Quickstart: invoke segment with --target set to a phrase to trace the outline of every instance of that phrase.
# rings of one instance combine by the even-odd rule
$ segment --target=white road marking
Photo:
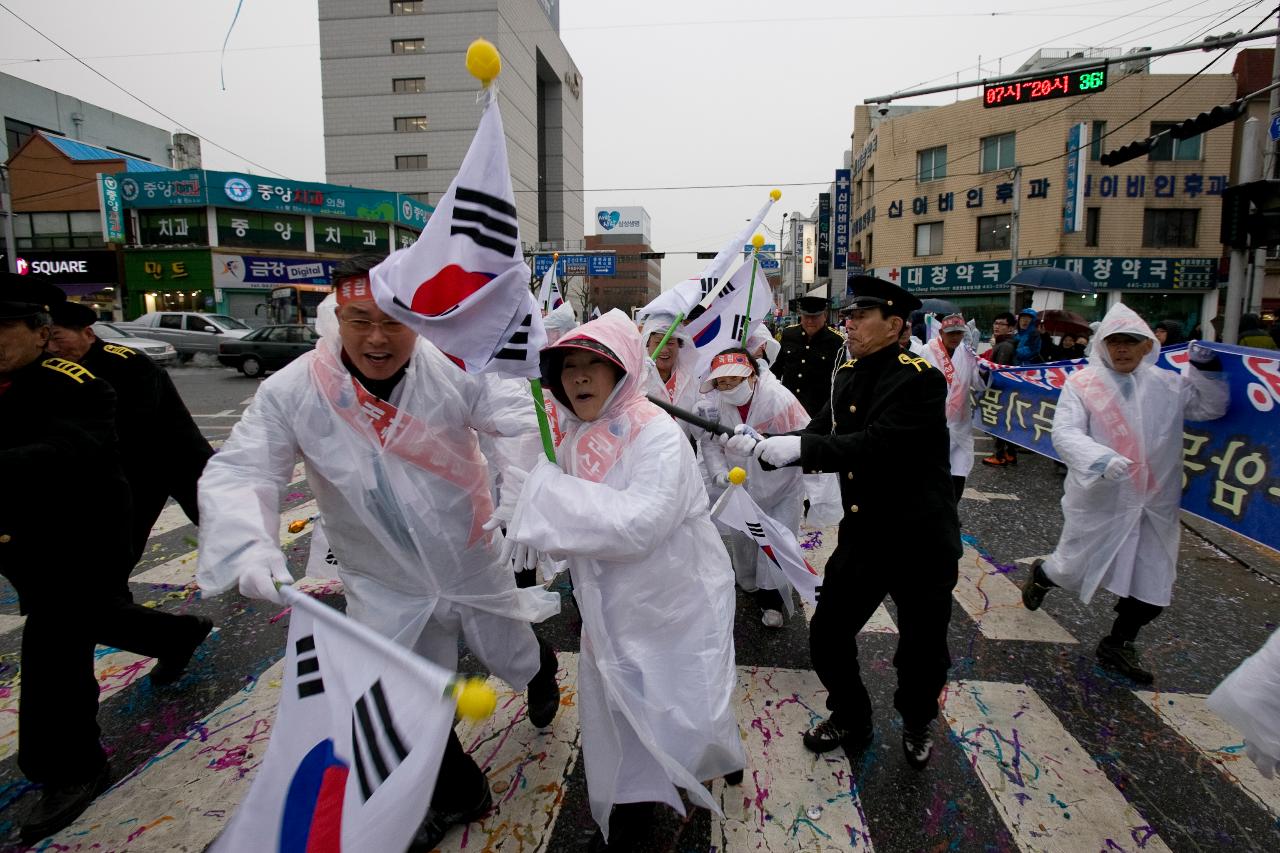
[[[1014,561],[1017,565],[1023,565],[1029,567],[1037,560],[1047,560],[1052,554],[1043,554],[1043,555],[1021,558]]]
[[[1266,779],[1246,755],[1242,735],[1207,707],[1205,694],[1161,693],[1134,690],[1135,695],[1209,761],[1215,765],[1225,778],[1274,816],[1280,816],[1280,778]]]
[[[256,396],[252,395],[243,400],[238,404],[241,406],[247,406],[252,403]]]
[[[1013,684],[972,681],[949,683],[946,693],[944,713],[952,732],[1019,848],[1024,851],[1045,851],[1135,849],[1163,853],[1169,849],[1135,807],[1128,802],[1030,686]]]
[[[995,640],[1017,640],[1052,643],[1077,643],[1076,639],[1043,610],[1029,611],[1022,605],[1020,589],[1002,572],[972,548],[966,545],[959,566],[959,578],[952,596],[976,623],[983,636]]]
[[[963,499],[988,503],[993,500],[1005,500],[1018,501],[1021,499],[1017,495],[1005,493],[983,492],[967,486],[962,494]]]
[[[734,697],[748,762],[743,783],[732,787],[717,779],[711,789],[721,805],[725,819],[712,818],[712,848],[727,851],[802,851],[873,850],[868,823],[843,751],[823,756],[811,753],[803,747],[802,733],[826,715],[822,704],[826,694],[815,674],[809,671],[759,667],[738,667],[738,686]]]
[[[239,411],[232,409],[228,409],[215,413],[203,413],[199,414],[195,413],[191,414],[193,418],[215,418],[240,417],[241,413]]]
[[[806,558],[812,566],[819,571],[824,571],[826,563],[838,541],[837,526],[818,529],[803,523],[799,537]],[[859,633],[897,633],[897,626],[882,603]],[[802,602],[800,606],[807,623],[811,620],[813,608]]]
[[[5,614],[0,616],[0,636],[15,630],[20,629],[25,623],[25,616],[17,614]]]

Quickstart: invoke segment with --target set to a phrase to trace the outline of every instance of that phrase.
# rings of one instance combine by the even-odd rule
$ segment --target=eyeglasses
[[[399,321],[391,319],[379,321],[375,321],[362,318],[342,318],[341,322],[357,334],[364,335],[370,334],[375,327],[379,327],[386,336],[395,336],[403,334],[409,331],[409,327]]]

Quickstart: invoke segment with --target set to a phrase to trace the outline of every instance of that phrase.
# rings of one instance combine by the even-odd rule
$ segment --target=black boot
[[[1099,662],[1104,668],[1121,674],[1141,684],[1152,684],[1155,680],[1152,672],[1143,667],[1138,651],[1132,642],[1120,640],[1107,636],[1099,644],[1095,653]]]
[[[815,753],[824,753],[842,746],[847,755],[851,757],[864,751],[870,744],[873,738],[873,726],[869,720],[851,727],[847,727],[831,718],[819,723],[803,734],[803,742],[806,748]]]
[[[539,638],[540,660],[540,668],[528,685],[527,694],[528,720],[538,729],[547,728],[553,721],[560,705],[560,689],[556,680],[558,665],[555,653],[547,642]]]
[[[931,733],[931,724],[926,723],[923,727],[915,728],[904,726],[902,742],[905,756],[908,764],[915,770],[922,770],[927,764],[931,756],[933,745]]]
[[[214,626],[211,620],[204,616],[194,615],[189,618],[194,620],[191,645],[185,650],[171,657],[161,657],[150,672],[151,684],[158,686],[164,686],[172,684],[181,678],[195,651],[204,641],[211,632]]]
[[[47,785],[42,789],[40,799],[20,830],[22,841],[27,844],[32,844],[69,826],[83,813],[97,796],[109,786],[109,764],[105,763],[98,774],[91,779],[80,783]]]
[[[429,808],[426,816],[417,831],[408,848],[407,853],[427,853],[439,847],[441,841],[452,827],[473,822],[483,817],[493,807],[492,796],[486,780],[482,799],[468,807],[448,810]]]
[[[1032,572],[1022,587],[1022,599],[1024,606],[1027,610],[1034,611],[1039,609],[1048,591],[1057,586],[1043,571],[1043,559],[1036,559],[1032,565]]]

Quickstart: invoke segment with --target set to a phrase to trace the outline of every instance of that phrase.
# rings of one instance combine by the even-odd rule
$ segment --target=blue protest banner
[[[1230,403],[1225,417],[1211,422],[1185,422],[1183,429],[1183,510],[1227,528],[1268,548],[1280,550],[1280,420],[1275,416],[1280,405],[1280,359],[1273,352],[1215,343],[1207,345],[1219,354],[1230,390]],[[993,369],[989,388],[977,401],[972,422],[977,429],[1057,460],[1051,441],[1053,418],[1060,391],[1070,374],[1087,366],[1086,360]],[[1186,344],[1162,350],[1158,363],[1161,368],[1182,372],[1189,369]]]

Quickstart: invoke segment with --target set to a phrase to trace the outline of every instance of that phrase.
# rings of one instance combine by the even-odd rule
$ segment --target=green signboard
[[[139,243],[143,245],[207,245],[208,239],[205,209],[174,209],[169,210],[143,211],[139,213]]]
[[[220,246],[251,247],[306,250],[305,217],[280,213],[264,213],[218,209],[216,215],[218,242]]]
[[[315,218],[313,222],[314,246],[316,252],[384,253],[389,251],[389,226],[384,224]]]
[[[103,224],[103,242],[122,244],[126,241],[125,217],[119,183],[115,177],[99,173],[98,178],[98,192]]]

